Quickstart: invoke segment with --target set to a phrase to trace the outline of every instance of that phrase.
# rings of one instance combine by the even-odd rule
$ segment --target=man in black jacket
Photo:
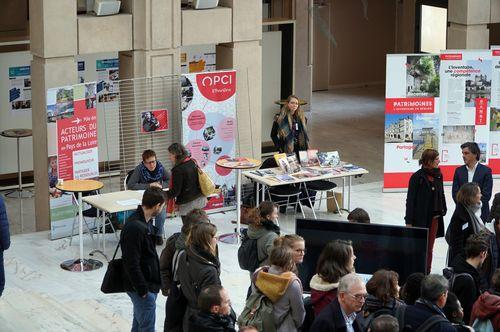
[[[416,301],[414,305],[407,306],[404,319],[404,327],[412,331],[419,329],[423,330],[423,326],[427,325],[426,332],[456,332],[456,330],[446,317],[442,309],[446,303],[448,291],[448,280],[441,275],[433,274],[429,274],[422,280],[421,289],[421,297]]]
[[[468,182],[474,182],[478,184],[481,190],[481,200],[482,204],[481,211],[481,218],[484,223],[491,221],[488,219],[489,213],[489,204],[492,194],[493,181],[492,176],[492,171],[489,167],[484,165],[479,162],[481,154],[481,152],[478,144],[474,142],[467,142],[461,145],[463,159],[465,164],[456,169],[454,175],[452,189],[452,196],[454,201],[456,202],[456,196],[461,186]]]
[[[461,254],[455,257],[455,259],[450,264],[456,277],[450,290],[455,293],[463,307],[464,313],[464,321],[468,326],[470,318],[473,304],[476,301],[480,294],[480,275],[478,269],[482,266],[487,255],[487,251],[489,247],[489,242],[485,237],[477,234],[473,234],[466,240],[465,253],[465,257]]]
[[[156,233],[152,224],[152,219],[160,213],[163,208],[165,201],[164,191],[160,188],[154,187],[150,187],[145,190],[142,200],[142,205],[138,206],[137,210],[128,218],[121,233],[121,245],[124,270],[124,285],[128,295],[131,299],[133,304],[133,317],[132,331],[155,331],[155,313],[156,305],[155,301],[161,285],[159,263],[159,259],[156,251],[155,238]]]
[[[198,332],[202,331],[207,332],[235,332],[235,323],[236,319],[235,314],[231,307],[231,303],[228,292],[221,285],[210,285],[202,290],[198,298],[198,303],[200,310],[197,314],[191,317],[189,323],[189,330],[186,332]]]
[[[340,279],[338,289],[338,296],[328,305],[327,305],[315,319],[309,331],[322,332],[341,332],[350,331],[359,332],[363,331],[361,326],[356,319],[356,313],[361,310],[365,301],[367,295],[365,286],[360,277],[353,273],[349,273]]]

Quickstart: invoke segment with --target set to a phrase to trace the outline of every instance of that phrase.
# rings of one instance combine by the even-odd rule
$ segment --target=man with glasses
[[[413,331],[440,332],[455,332],[456,330],[451,323],[446,317],[442,309],[446,304],[448,293],[448,280],[443,276],[435,274],[430,274],[425,277],[421,284],[421,297],[416,301],[414,305],[408,306],[405,312],[404,327],[409,327]]]
[[[317,332],[334,332],[338,331],[355,332],[361,332],[362,328],[356,318],[357,312],[361,311],[366,299],[367,295],[366,289],[364,283],[361,278],[354,273],[350,273],[340,279],[338,289],[338,296],[328,306],[327,305],[315,319],[310,330]]]
[[[157,160],[155,151],[147,149],[142,153],[142,161],[134,170],[130,175],[127,181],[127,188],[133,190],[145,190],[152,187],[164,188],[168,188],[169,184],[170,174],[163,166],[160,161]],[[155,217],[156,237],[156,245],[163,245],[164,224],[166,216],[166,212],[164,208],[159,215]]]

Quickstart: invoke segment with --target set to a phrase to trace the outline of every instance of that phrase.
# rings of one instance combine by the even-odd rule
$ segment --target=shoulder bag
[[[108,263],[107,270],[103,279],[101,287],[101,291],[106,294],[117,293],[121,293],[126,291],[123,284],[123,263],[122,258],[116,259],[116,255],[121,242],[119,242],[117,246],[112,259]]]
[[[201,191],[204,196],[207,197],[214,193],[215,189],[215,185],[213,181],[208,174],[204,171],[197,165],[198,175],[199,184],[200,188]]]

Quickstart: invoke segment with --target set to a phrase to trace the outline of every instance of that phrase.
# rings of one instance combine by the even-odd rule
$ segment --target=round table
[[[234,244],[239,244],[240,239],[241,213],[241,171],[243,170],[255,168],[261,166],[261,161],[254,159],[241,157],[237,158],[221,159],[217,160],[216,165],[220,167],[229,169],[236,170],[236,187],[237,209],[237,227],[235,233],[225,234],[219,237],[222,242]]]
[[[78,271],[80,272],[94,270],[103,266],[102,262],[92,259],[83,259],[83,224],[82,193],[98,190],[103,187],[103,183],[95,180],[81,179],[75,180],[66,180],[61,183],[56,185],[56,188],[61,191],[77,193],[78,195],[79,223],[79,233],[80,255],[79,259],[73,259],[65,261],[61,264],[61,268],[71,271]]]
[[[0,135],[7,138],[17,138],[17,155],[18,177],[18,189],[5,194],[5,196],[15,198],[28,198],[32,197],[32,193],[27,190],[23,190],[22,185],[22,178],[20,162],[20,138],[28,137],[32,136],[32,129],[16,128],[18,129],[8,129],[1,132]]]

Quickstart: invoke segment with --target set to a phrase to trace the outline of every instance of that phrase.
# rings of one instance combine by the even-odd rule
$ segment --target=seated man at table
[[[127,181],[127,188],[133,190],[144,190],[151,187],[168,188],[169,184],[170,174],[156,158],[156,153],[152,150],[147,149],[142,153],[142,161],[134,170],[130,175]],[[159,215],[155,217],[155,225],[157,230],[156,245],[163,245],[164,224],[166,216],[166,210],[164,208]]]

